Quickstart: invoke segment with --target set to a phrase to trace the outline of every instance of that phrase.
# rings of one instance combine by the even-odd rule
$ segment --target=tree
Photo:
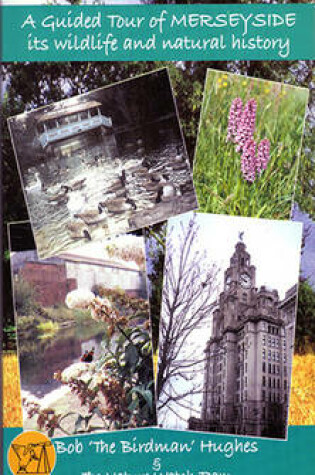
[[[159,327],[161,307],[163,280],[163,275],[165,251],[166,229],[166,223],[164,222],[145,228],[144,232],[146,249],[146,268],[148,280],[148,285],[150,308],[150,313],[152,328],[152,339],[154,353],[157,350],[159,337]]]
[[[116,82],[165,66],[169,67],[170,75],[189,156],[192,164],[196,141],[203,93],[203,88],[207,67],[276,81],[285,82],[292,85],[308,87],[312,92],[314,88],[312,71],[315,63],[311,61],[219,61],[198,62],[190,61],[176,63],[147,61],[147,62],[63,62],[37,63],[11,63],[3,64],[1,70],[4,87],[4,93],[2,110],[3,120],[2,147],[3,187],[3,208],[4,222],[28,220],[28,216],[6,121],[8,117]],[[300,169],[296,187],[296,200],[302,210],[314,218],[315,170],[311,155],[314,120],[314,100],[311,94],[302,155],[300,161]],[[9,260],[5,258],[3,271],[4,277],[4,325],[14,324],[13,319]],[[4,249],[7,249],[6,227],[4,227]]]
[[[197,248],[196,244],[198,237],[199,227],[195,215],[185,224],[181,223],[169,231],[165,261],[164,281],[162,297],[162,317],[160,325],[159,366],[156,386],[157,390],[158,410],[167,409],[177,416],[181,407],[188,409],[186,398],[201,392],[201,384],[194,380],[193,374],[203,361],[188,344],[195,330],[199,329],[209,317],[214,305],[216,285],[218,270],[217,265],[208,263],[206,252],[200,252]]]

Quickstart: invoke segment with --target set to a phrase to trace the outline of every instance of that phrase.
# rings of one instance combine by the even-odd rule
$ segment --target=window
[[[263,350],[262,355],[264,361],[266,358],[266,351],[264,347]]]
[[[271,373],[271,365],[272,364],[268,363],[268,372]]]
[[[264,361],[262,364],[262,371],[265,372],[266,370],[266,364]]]
[[[262,400],[264,401],[266,397],[266,393],[265,390],[262,390]]]
[[[271,350],[268,350],[268,361],[271,361]]]
[[[262,381],[262,385],[264,388],[266,384],[266,380],[265,376],[263,376]]]

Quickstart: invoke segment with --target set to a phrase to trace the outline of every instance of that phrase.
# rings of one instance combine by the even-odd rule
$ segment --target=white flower
[[[65,302],[68,308],[72,309],[75,308],[87,308],[92,301],[95,297],[94,293],[90,291],[87,289],[77,289],[68,293],[66,297]]]
[[[89,388],[91,389],[95,389],[102,383],[103,379],[101,374],[99,373],[95,373],[97,374],[94,374],[89,384]]]
[[[86,384],[89,384],[92,378],[92,373],[91,373],[88,371],[84,373],[79,377],[80,381],[81,381]]]
[[[71,365],[64,370],[61,375],[61,378],[63,382],[67,382],[72,379],[77,378],[84,372],[87,370],[88,364],[89,363],[85,363],[79,362],[81,363],[75,363]]]

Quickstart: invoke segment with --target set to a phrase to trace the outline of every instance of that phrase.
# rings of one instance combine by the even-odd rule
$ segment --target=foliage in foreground
[[[280,84],[262,81],[215,71],[208,71],[194,169],[194,180],[201,212],[269,218],[284,219],[290,216],[293,195],[299,162],[299,153],[304,125],[304,118],[308,95],[308,90]],[[243,177],[239,152],[233,143],[227,141],[230,106],[239,97],[243,102],[256,100],[257,108],[255,136],[259,142],[264,139],[270,141],[270,158],[267,168],[250,184]]]
[[[152,357],[152,349],[149,329],[148,310],[148,303],[142,299],[130,298],[123,293],[108,289],[101,289],[100,293],[107,294],[110,298],[93,295],[90,291],[86,296],[79,290],[68,293],[66,301],[71,308],[88,308],[93,319],[106,325],[106,332],[102,344],[103,351],[100,357],[93,363],[82,362],[74,363],[63,371],[59,371],[54,375],[56,380],[70,389],[71,393],[77,397],[82,409],[61,413],[52,408],[43,408],[35,401],[23,400],[29,418],[36,417],[38,429],[47,432],[51,438],[57,429],[67,435],[98,430],[114,430],[155,425],[154,389]],[[95,417],[98,423],[95,427]]]

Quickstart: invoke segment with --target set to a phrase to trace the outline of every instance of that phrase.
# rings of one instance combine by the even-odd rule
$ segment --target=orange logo
[[[52,443],[48,437],[41,433],[36,431],[28,431],[22,433],[13,440],[8,451],[8,463],[13,475],[39,475],[50,475],[54,468],[56,457],[55,449]]]

